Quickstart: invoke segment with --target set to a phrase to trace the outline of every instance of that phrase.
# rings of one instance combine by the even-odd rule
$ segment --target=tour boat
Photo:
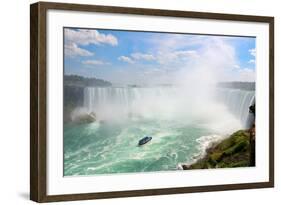
[[[139,145],[143,145],[150,141],[152,138],[153,137],[146,136],[140,140],[139,141],[138,145],[141,146]]]

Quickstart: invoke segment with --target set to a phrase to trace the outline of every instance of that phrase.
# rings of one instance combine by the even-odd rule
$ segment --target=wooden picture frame
[[[90,5],[55,3],[41,2],[30,5],[30,199],[37,202],[46,202],[76,200],[97,199],[105,198],[126,197],[172,194],[230,190],[274,187],[274,17],[227,14],[165,10],[102,6]],[[269,165],[268,169],[269,177],[267,181],[249,183],[227,184],[223,184],[200,186],[179,187],[120,191],[114,191],[90,193],[83,193],[48,195],[47,190],[48,183],[47,182],[47,137],[48,129],[47,125],[48,105],[47,78],[48,74],[47,65],[47,10],[60,10],[66,12],[71,11],[104,13],[138,15],[145,16],[170,17],[202,19],[243,22],[252,22],[269,24],[269,63],[268,67],[269,77],[269,112]]]

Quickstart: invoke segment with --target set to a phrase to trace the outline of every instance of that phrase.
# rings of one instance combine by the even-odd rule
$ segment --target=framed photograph
[[[164,10],[39,2],[31,5],[30,22],[30,61],[31,65],[30,108],[31,131],[30,140],[30,199],[39,202],[45,202],[169,194],[274,187],[274,17]]]

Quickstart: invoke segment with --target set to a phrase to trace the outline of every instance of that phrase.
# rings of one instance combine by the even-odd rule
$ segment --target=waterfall
[[[145,113],[145,107],[151,108],[151,104],[157,104],[156,101],[166,102],[166,99],[175,97],[176,89],[172,87],[117,87],[88,87],[84,89],[84,107],[90,112],[96,112],[99,116],[110,115],[126,115],[130,114],[139,113],[141,109]]]
[[[251,125],[254,119],[253,115],[249,113],[249,107],[255,103],[255,91],[251,91],[238,89],[223,88],[219,88],[218,91],[218,95],[217,97],[220,101],[226,105],[229,110],[235,117],[239,119],[244,127],[245,128],[249,128]]]
[[[160,86],[158,87],[88,87],[84,89],[84,107],[90,112],[94,112],[100,116],[127,116],[132,114],[157,113],[167,113],[169,110],[174,112],[174,108],[178,111],[175,116],[190,108],[188,103],[195,100],[195,96],[184,93],[184,89],[173,87],[168,87]],[[239,119],[244,128],[248,128],[251,122],[253,122],[253,117],[249,112],[249,106],[253,104],[255,99],[255,91],[251,91],[238,89],[222,88],[216,88],[215,100],[208,102],[216,102],[220,103],[228,109],[230,113],[232,113],[236,119]],[[206,99],[202,99],[200,106],[191,106],[190,109],[201,109],[202,104],[205,108]]]
[[[84,107],[85,107],[90,111],[95,111],[96,109],[109,103],[114,104],[119,104],[123,106],[124,107],[128,107],[129,103],[129,96],[131,96],[130,90],[129,90],[125,88],[105,87],[86,87],[84,91]]]
[[[156,99],[157,98],[166,97],[170,98],[176,95],[175,88],[167,87],[141,88],[119,87],[87,87],[84,91],[84,105],[88,110],[92,111],[96,108],[109,103],[112,104],[118,104],[124,106],[128,108],[137,101],[142,100],[146,100],[152,98]]]

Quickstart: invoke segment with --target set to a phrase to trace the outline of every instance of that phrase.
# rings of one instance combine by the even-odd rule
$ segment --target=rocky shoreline
[[[206,150],[206,154],[195,162],[191,164],[185,164],[181,165],[182,170],[198,169],[221,168],[246,167],[251,167],[255,166],[255,124],[255,120],[254,120],[251,125],[249,129],[241,130],[237,131],[222,141],[212,145]],[[254,104],[249,107],[249,113],[253,115],[255,119],[255,104]]]
[[[251,128],[246,130],[240,130],[234,133],[227,138],[218,143],[213,145],[206,150],[205,156],[199,159],[195,162],[191,164],[185,164],[181,165],[183,170],[199,169],[222,168],[245,167],[255,166],[255,125],[253,124]]]

